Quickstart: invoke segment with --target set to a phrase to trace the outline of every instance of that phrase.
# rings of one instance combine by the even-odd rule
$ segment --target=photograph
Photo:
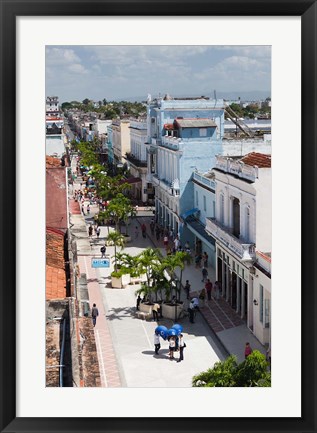
[[[302,2],[207,1],[201,3],[169,1],[166,10],[155,0],[145,2],[101,0],[64,2],[0,0],[1,171],[1,279],[0,432],[150,432],[267,433],[298,432],[316,433],[315,401],[316,337],[316,125],[317,111],[316,68],[317,62],[316,1]]]
[[[46,46],[45,56],[46,176],[46,387],[271,387],[271,300],[272,202],[271,148],[274,141],[271,132],[271,46],[62,46]]]

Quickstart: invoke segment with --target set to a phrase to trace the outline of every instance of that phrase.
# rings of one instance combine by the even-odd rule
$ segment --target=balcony
[[[199,183],[205,185],[211,189],[215,190],[215,184],[214,180],[210,179],[203,175],[198,174],[200,173],[194,172],[193,175],[193,179]]]
[[[152,174],[152,178],[151,180],[153,185],[157,187],[159,187],[170,195],[175,197],[179,197],[180,193],[180,192],[179,188],[177,188],[173,187],[173,181],[172,183],[169,181],[165,179],[160,179],[157,174]]]
[[[248,243],[242,239],[236,238],[231,232],[232,229],[225,227],[218,222],[213,218],[206,218],[206,232],[213,236],[215,239],[223,244],[233,253],[240,258],[241,261],[250,262],[255,260],[255,245]]]
[[[147,161],[142,161],[140,160],[130,153],[126,153],[126,157],[128,161],[132,164],[137,167],[147,167]]]
[[[170,149],[178,151],[180,149],[180,145],[181,139],[176,137],[167,136],[163,136],[162,138],[162,142],[161,144],[162,146],[170,148]]]
[[[229,157],[221,156],[217,156],[215,168],[225,172],[250,181],[253,182],[258,178],[258,167],[255,166],[253,167],[246,165],[241,161],[236,161]]]

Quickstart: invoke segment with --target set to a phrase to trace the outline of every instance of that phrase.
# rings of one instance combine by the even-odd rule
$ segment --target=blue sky
[[[81,101],[86,98],[98,101],[104,98],[108,100],[141,96],[145,98],[149,92],[153,96],[169,93],[173,96],[212,95],[217,90],[217,96],[224,92],[246,92],[265,91],[270,97],[271,83],[271,47],[267,46],[46,46],[46,96],[55,95],[59,97],[60,102],[76,100]]]

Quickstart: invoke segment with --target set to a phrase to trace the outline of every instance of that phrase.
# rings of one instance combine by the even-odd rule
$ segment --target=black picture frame
[[[316,432],[316,310],[316,168],[316,148],[317,90],[316,86],[317,42],[317,1],[293,0],[265,0],[242,1],[236,0],[201,1],[196,2],[175,0],[163,1],[86,1],[58,0],[26,1],[0,0],[1,51],[0,55],[1,75],[1,144],[0,148],[1,200],[0,276],[1,280],[0,318],[1,322],[0,387],[0,422],[1,432],[117,432],[121,431],[132,432],[204,431],[213,432]],[[167,16],[300,16],[302,27],[302,88],[302,137],[301,150],[302,176],[301,180],[302,206],[302,259],[301,263],[302,287],[302,416],[298,418],[156,418],[17,418],[16,413],[16,317],[15,313],[16,297],[16,199],[16,85],[16,16],[136,16],[161,15],[165,4]],[[287,363],[292,358],[289,352],[284,356]]]

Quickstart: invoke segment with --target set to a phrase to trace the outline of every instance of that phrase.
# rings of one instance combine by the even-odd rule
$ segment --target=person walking
[[[100,248],[101,254],[101,258],[104,258],[105,256],[106,250],[106,246],[104,245]]]
[[[207,294],[208,300],[211,300],[212,288],[212,284],[210,280],[211,279],[207,279],[207,281],[205,285],[205,287]]]
[[[169,248],[168,247],[169,242],[168,237],[169,236],[164,236],[163,242],[164,244],[165,249]]]
[[[206,269],[208,266],[208,255],[205,251],[203,254],[202,260],[203,258],[203,265]]]
[[[101,231],[100,227],[97,227],[96,229],[96,233],[97,239],[99,239],[100,233],[100,229]]]
[[[152,308],[153,320],[153,321],[157,321],[158,323],[159,319],[158,312],[160,308],[160,305],[157,303],[155,303]]]
[[[84,216],[85,216],[85,212],[84,205],[82,205],[81,208],[81,210]]]
[[[141,227],[142,234],[143,238],[146,238],[146,227],[144,223],[143,223]]]
[[[205,286],[201,291],[199,295],[200,302],[200,306],[203,307],[205,306],[206,292]]]
[[[93,324],[94,328],[95,327],[97,318],[99,315],[99,313],[98,308],[97,308],[95,303],[94,302],[91,313]]]
[[[216,300],[219,300],[220,296],[221,286],[219,281],[216,281],[214,285],[215,293]]]
[[[155,350],[155,354],[158,355],[161,345],[160,344],[160,337],[158,333],[156,331],[154,334],[154,342]]]
[[[139,294],[136,301],[136,309],[138,312],[139,308],[141,302],[141,298],[140,294]]]
[[[191,286],[188,279],[187,281],[186,279],[186,282],[184,288],[184,289],[186,293],[187,300],[189,299],[190,295],[190,290]]]
[[[88,228],[88,233],[89,237],[91,237],[93,233],[93,228],[91,224],[90,224]]]
[[[87,213],[89,216],[90,212],[90,206],[88,203],[87,208]]]
[[[245,350],[244,355],[245,353],[245,359],[252,353],[252,349],[249,342],[246,342],[245,346]]]
[[[179,337],[179,354],[180,352],[179,358],[177,362],[180,362],[184,360],[184,356],[183,351],[184,353],[184,349],[186,346],[186,342],[185,344],[183,334],[180,334]]]
[[[206,268],[204,266],[202,269],[202,282],[205,282],[208,276],[208,272]]]

